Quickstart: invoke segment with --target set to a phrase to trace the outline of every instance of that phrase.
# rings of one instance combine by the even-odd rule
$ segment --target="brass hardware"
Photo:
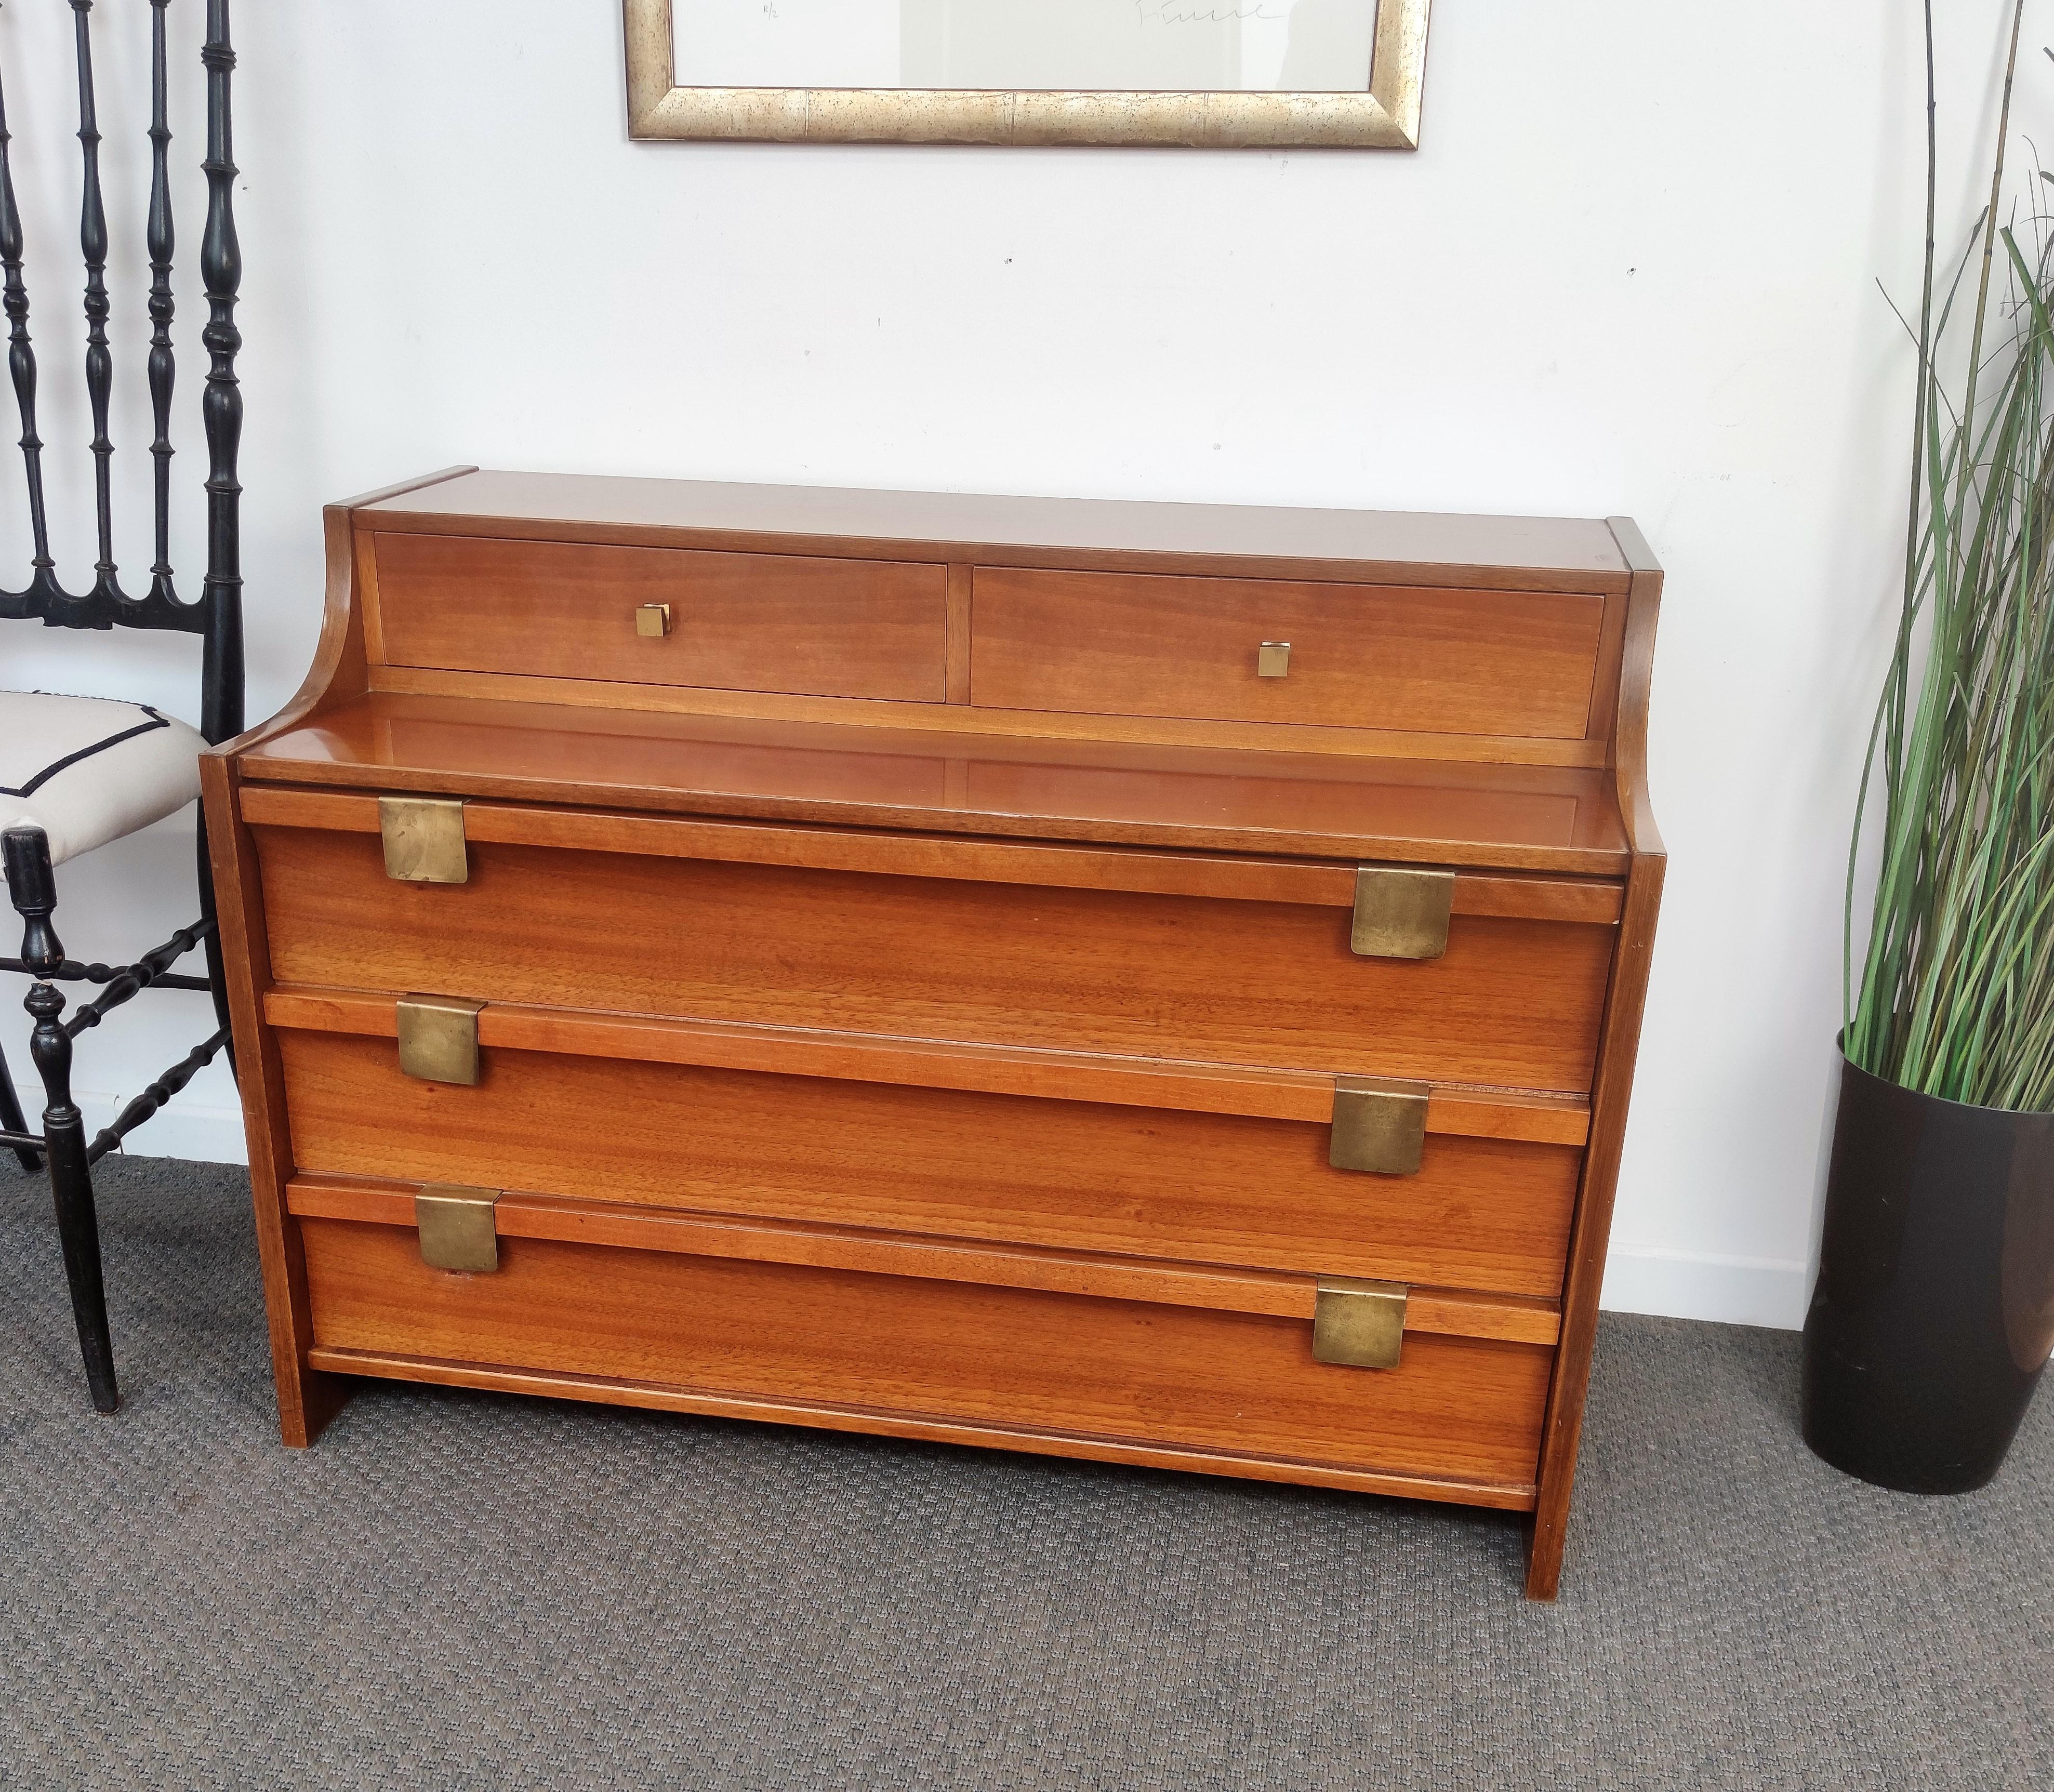
[[[484,1002],[416,994],[400,998],[396,1004],[399,1064],[403,1073],[420,1079],[472,1087],[479,1080],[478,1016]]]
[[[415,1216],[421,1260],[431,1267],[463,1273],[494,1273],[498,1268],[495,1208],[500,1192],[456,1185],[432,1184],[422,1186],[415,1197]]]
[[[1324,1275],[1317,1280],[1312,1351],[1316,1362],[1368,1369],[1391,1369],[1399,1366],[1408,1292],[1406,1285]]]
[[[1454,883],[1453,871],[1364,866],[1358,867],[1351,941],[1352,951],[1357,955],[1407,960],[1436,959],[1446,953]]]
[[[638,637],[659,639],[669,635],[671,631],[671,607],[665,603],[647,603],[638,606],[635,613],[635,627]]]
[[[1265,642],[1259,644],[1257,668],[1258,676],[1267,678],[1281,678],[1288,675],[1291,645],[1289,642]]]
[[[1415,1174],[1421,1165],[1430,1086],[1424,1083],[1360,1077],[1336,1078],[1330,1138],[1330,1164],[1336,1169],[1389,1175]]]
[[[451,799],[382,796],[379,799],[380,823],[387,874],[394,880],[460,885],[467,882],[468,873],[462,801]]]

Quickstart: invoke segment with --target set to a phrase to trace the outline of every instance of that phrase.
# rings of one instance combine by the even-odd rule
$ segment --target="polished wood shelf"
[[[545,803],[591,803],[639,810],[1016,837],[1499,867],[1606,877],[1622,876],[1631,858],[1608,770],[1372,758],[1101,741],[1069,741],[788,721],[674,714],[378,691],[352,699],[254,745],[242,761],[250,779]]]

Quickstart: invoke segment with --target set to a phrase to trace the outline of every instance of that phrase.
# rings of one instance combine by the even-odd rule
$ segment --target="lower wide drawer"
[[[317,1368],[502,1386],[849,1428],[887,1431],[1280,1479],[1337,1483],[1512,1507],[1530,1507],[1552,1353],[1546,1346],[1407,1330],[1399,1367],[1372,1370],[1314,1361],[1311,1327],[1298,1318],[977,1283],[503,1236],[496,1273],[466,1275],[429,1268],[407,1226],[301,1217]]]
[[[393,1039],[284,1026],[278,1032],[295,1160],[304,1171],[492,1186],[586,1199],[1288,1271],[1398,1280],[1551,1299],[1560,1295],[1583,1152],[1572,1145],[1428,1130],[1417,1173],[1386,1176],[1333,1168],[1326,1122],[600,1057],[487,1045],[474,1087],[424,1081],[402,1074]],[[599,1029],[573,1016],[529,1016],[528,1024],[573,1044]],[[299,1000],[290,1011],[313,1019],[342,1003]],[[1532,1118],[1529,1110],[1484,1109],[1500,1119]]]

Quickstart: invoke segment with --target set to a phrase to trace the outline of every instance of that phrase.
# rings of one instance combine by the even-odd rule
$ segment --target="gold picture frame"
[[[629,133],[633,140],[943,143],[1025,145],[1151,145],[1204,147],[1320,147],[1413,150],[1418,147],[1430,0],[1377,0],[1371,80],[1366,92],[1171,92],[685,87],[675,85],[672,0],[623,0]]]

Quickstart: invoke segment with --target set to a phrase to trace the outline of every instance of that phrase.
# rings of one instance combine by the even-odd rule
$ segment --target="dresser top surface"
[[[356,507],[363,521],[447,530],[471,518],[508,532],[541,533],[553,525],[578,531],[664,531],[813,542],[838,550],[855,541],[963,551],[1013,548],[1048,552],[1156,555],[1415,569],[1447,584],[1474,575],[1489,583],[1593,590],[1623,588],[1630,568],[1604,521],[801,487],[471,470]]]
[[[946,832],[1613,875],[1627,868],[1628,849],[1607,771],[926,733],[880,727],[573,707],[466,698],[372,692],[261,741],[242,754],[245,776],[258,780]]]

